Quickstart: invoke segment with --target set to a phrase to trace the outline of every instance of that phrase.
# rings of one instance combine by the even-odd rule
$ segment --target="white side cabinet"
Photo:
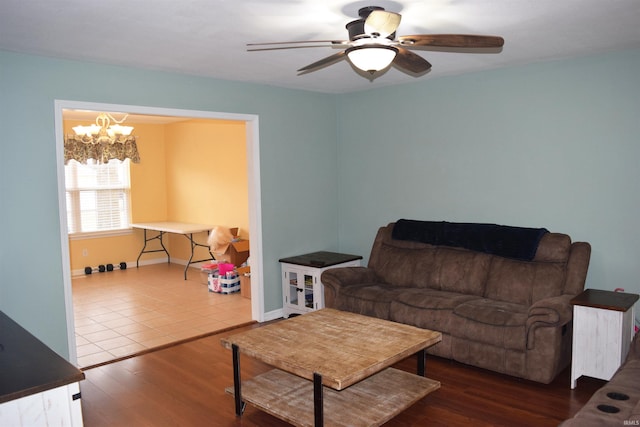
[[[346,267],[357,267],[361,265],[361,256],[322,251],[281,259],[280,259],[282,274],[283,296],[283,314],[286,319],[292,314],[302,314],[324,308],[324,288],[320,278],[324,271],[331,268]]]
[[[624,361],[629,351],[634,332],[634,305],[640,296],[633,294],[592,289],[587,289],[581,294],[572,299],[573,309],[573,339],[571,377],[571,389],[575,388],[579,377],[583,375],[609,381]]]

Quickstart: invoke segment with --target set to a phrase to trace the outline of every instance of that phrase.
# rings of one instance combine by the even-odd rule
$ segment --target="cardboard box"
[[[231,263],[238,267],[244,263],[248,259],[249,255],[250,247],[250,240],[238,240],[230,243],[227,249],[223,255],[216,254],[216,260],[220,262],[226,262]]]
[[[242,267],[236,269],[240,277],[240,292],[242,297],[250,299],[251,297],[251,275],[250,266]]]

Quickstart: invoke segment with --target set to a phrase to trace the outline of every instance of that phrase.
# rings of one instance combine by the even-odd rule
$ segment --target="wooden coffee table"
[[[440,386],[439,382],[424,377],[425,365],[425,349],[441,341],[441,333],[379,319],[333,309],[322,309],[317,311],[237,334],[221,340],[223,346],[232,350],[234,373],[234,386],[227,388],[227,392],[234,395],[236,415],[241,416],[246,402],[272,415],[298,426],[322,426],[325,420],[331,426],[378,426],[389,420]],[[240,352],[277,368],[252,379],[240,382]],[[389,366],[417,353],[418,376]]]

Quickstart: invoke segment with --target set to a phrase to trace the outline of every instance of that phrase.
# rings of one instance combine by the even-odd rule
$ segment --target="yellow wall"
[[[142,124],[136,124],[133,132],[137,137],[136,141],[141,159],[139,164],[132,163],[130,168],[131,186],[132,222],[143,222],[166,221],[168,217],[167,199],[166,154],[166,131],[164,125]]]
[[[69,241],[72,272],[77,273],[73,270],[83,270],[85,266],[96,267],[101,264],[106,264],[110,263],[116,265],[122,262],[128,262],[132,261],[135,267],[135,262],[140,250],[142,237],[138,237],[131,233],[125,235],[99,238],[73,239]],[[87,256],[83,256],[83,250],[86,250]]]
[[[248,194],[245,123],[240,121],[206,120],[191,120],[172,124],[166,126],[167,190],[168,217],[175,221],[203,224],[217,225],[240,228],[240,236],[249,239]],[[170,235],[169,239],[172,249],[172,256],[182,259],[188,259],[190,252],[189,241],[182,236]],[[197,247],[196,258],[201,259],[208,255],[205,249]],[[197,236],[197,242],[206,241],[207,234]]]
[[[188,120],[167,125],[143,124],[127,121],[129,125],[133,124],[141,159],[139,164],[131,163],[131,186],[132,222],[175,221],[241,227],[242,237],[249,238],[248,213],[248,185],[246,165],[245,122],[206,120]],[[131,233],[120,236],[82,239],[70,239],[71,271],[82,270],[87,266],[111,263],[115,265],[123,261],[134,265],[143,243],[143,231],[134,228]],[[169,235],[163,240],[173,260],[188,260],[190,253],[189,241],[182,236]],[[162,252],[142,255],[141,262],[166,257]],[[64,121],[65,133],[71,133],[71,127],[80,124],[91,124],[73,121]],[[204,258],[207,253],[205,249],[197,248],[196,259]],[[193,237],[199,242],[206,242],[206,232]],[[224,200],[232,200],[232,203],[217,203],[218,195]],[[224,163],[223,154],[233,160]],[[216,159],[225,164],[217,165]]]

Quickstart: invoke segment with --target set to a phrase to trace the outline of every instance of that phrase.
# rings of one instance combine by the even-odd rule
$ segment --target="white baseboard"
[[[189,267],[191,268],[195,268],[199,269],[205,264],[211,263],[214,261],[212,260],[208,260],[204,261],[195,263],[191,263]],[[185,266],[187,265],[188,260],[186,260],[171,258],[171,263],[177,264]],[[165,261],[166,263],[166,258]]]
[[[268,312],[266,312],[264,318],[264,322],[278,319],[283,317],[283,311],[282,309],[278,309]]]

